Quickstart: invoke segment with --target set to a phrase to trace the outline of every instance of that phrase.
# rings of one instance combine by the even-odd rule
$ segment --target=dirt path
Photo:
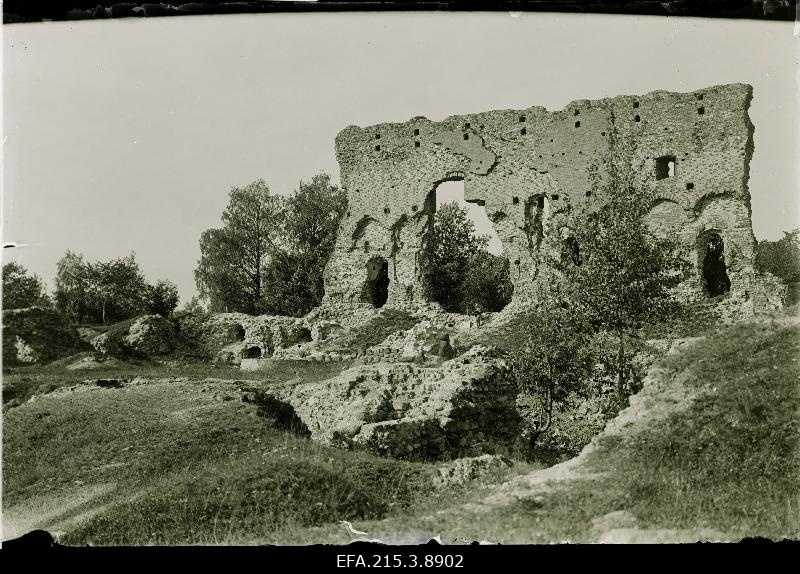
[[[32,530],[41,529],[46,530],[55,535],[62,535],[106,508],[108,503],[103,502],[103,498],[114,490],[115,483],[98,485],[57,493],[46,493],[29,498],[23,503],[3,509],[2,522],[2,540],[14,539]]]

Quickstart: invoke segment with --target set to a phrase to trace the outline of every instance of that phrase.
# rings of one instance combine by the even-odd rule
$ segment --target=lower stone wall
[[[324,444],[366,449],[376,453],[411,459],[431,459],[446,456],[460,456],[508,451],[518,434],[519,416],[516,410],[514,385],[509,381],[509,365],[486,347],[475,347],[463,355],[444,363],[440,367],[426,368],[407,363],[386,363],[356,366],[329,380],[316,383],[291,383],[268,387],[265,392],[292,406],[315,440]]]

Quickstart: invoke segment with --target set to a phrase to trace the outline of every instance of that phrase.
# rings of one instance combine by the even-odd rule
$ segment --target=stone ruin
[[[578,222],[603,203],[615,173],[629,173],[635,188],[654,192],[656,200],[647,218],[655,233],[676,234],[698,273],[683,286],[687,301],[730,292],[731,299],[749,304],[751,313],[781,306],[784,290],[774,278],[759,276],[753,271],[754,239],[750,217],[749,164],[753,151],[753,125],[748,116],[752,87],[733,83],[686,93],[655,91],[645,95],[574,101],[560,111],[550,112],[540,107],[452,116],[438,123],[419,116],[403,123],[386,123],[364,128],[349,126],[337,135],[336,152],[349,207],[339,229],[337,245],[325,271],[325,305],[345,309],[382,306],[413,307],[425,303],[425,278],[432,271],[427,264],[438,184],[447,181],[463,180],[465,200],[485,207],[509,261],[514,288],[513,303],[523,305],[536,299],[539,263],[537,234],[551,222],[549,232],[558,232],[559,217],[569,213]],[[723,253],[724,268],[714,268]]]
[[[293,381],[268,387],[268,393],[290,405],[317,441],[335,446],[365,448],[374,452],[400,458],[425,459],[456,455],[460,456],[507,451],[517,435],[520,418],[516,411],[514,386],[507,375],[510,368],[505,359],[495,356],[491,349],[476,346],[459,357],[446,361],[438,367],[423,367],[408,363],[385,363],[355,366],[326,381],[308,383]]]
[[[353,362],[337,376],[321,382],[291,381],[262,390],[293,410],[318,441],[409,458],[430,458],[504,452],[516,435],[520,424],[506,361],[487,347],[454,344],[460,333],[473,332],[487,321],[500,330],[513,313],[537,301],[543,233],[568,240],[565,223],[576,224],[599,208],[615,188],[617,173],[631,174],[631,188],[653,192],[656,199],[646,219],[655,233],[677,236],[697,271],[680,289],[687,299],[698,301],[726,293],[725,304],[737,319],[782,306],[786,289],[776,278],[753,269],[754,243],[750,217],[749,164],[753,151],[753,126],[747,115],[753,89],[734,83],[684,94],[658,91],[645,95],[574,101],[556,113],[537,107],[454,116],[437,123],[419,116],[407,122],[345,128],[336,138],[336,152],[349,208],[341,223],[335,249],[324,271],[325,294],[322,306],[301,318],[226,313],[197,318],[189,316],[169,321],[156,316],[138,318],[116,343],[106,335],[82,334],[99,353],[113,354],[115,345],[156,355],[170,352],[176,337],[215,363],[250,369],[269,368],[275,359]],[[484,207],[509,261],[514,292],[508,311],[485,318],[450,314],[426,298],[426,277],[433,271],[428,264],[438,184],[463,179],[466,200]],[[411,312],[418,321],[412,329],[401,328],[367,349],[337,348],[335,334],[352,332],[389,310]],[[40,353],[35,316],[19,312],[4,316],[4,349],[16,346],[18,361],[37,362]],[[25,325],[23,338],[13,339],[9,324]]]

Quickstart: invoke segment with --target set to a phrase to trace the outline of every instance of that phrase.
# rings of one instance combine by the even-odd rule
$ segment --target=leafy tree
[[[652,197],[648,194],[627,186],[617,190],[599,211],[577,226],[573,236],[563,241],[556,237],[551,240],[560,241],[560,256],[553,264],[564,273],[564,286],[586,320],[596,328],[605,331],[616,340],[616,391],[621,406],[625,399],[625,389],[631,369],[632,352],[628,340],[638,338],[638,330],[647,322],[667,318],[681,308],[673,293],[673,288],[686,278],[690,270],[690,264],[682,254],[675,239],[655,236],[648,228],[644,219],[652,204]]]
[[[16,262],[10,262],[3,265],[2,270],[2,303],[4,309],[16,309],[37,306],[49,307],[51,304],[42,281],[36,274],[31,274],[20,264]]]
[[[460,206],[455,201],[441,205],[435,214],[432,237],[432,247],[428,285],[430,298],[440,303],[446,311],[457,312],[462,311],[459,293],[470,261],[480,250],[485,250],[488,243],[488,236],[476,236],[473,222],[469,219],[467,209]]]
[[[155,314],[159,314],[165,317],[169,317],[177,306],[179,299],[178,288],[173,282],[165,280],[158,280],[155,284],[147,286],[146,295],[146,305],[149,312]]]
[[[68,250],[64,256],[57,264],[55,299],[56,308],[76,323],[86,322],[107,324],[128,319],[147,312],[171,312],[177,303],[177,290],[171,282],[161,280],[154,285],[148,284],[133,254],[107,261],[87,262],[82,255]],[[158,305],[159,311],[151,310]]]
[[[242,188],[233,187],[229,194],[229,202],[222,216],[222,228],[205,230],[200,239],[201,258],[195,271],[195,277],[201,297],[209,302],[209,309],[213,311],[237,311],[258,315],[263,309],[264,271],[270,259],[278,249],[285,212],[283,199],[271,194],[265,180],[259,179]]]
[[[338,228],[347,206],[346,194],[336,186],[331,184],[329,174],[317,174],[308,183],[301,181],[298,190],[286,200],[285,220],[281,238],[282,249],[273,256],[268,267],[266,282],[268,286],[264,293],[264,306],[269,313],[302,316],[321,303],[324,294],[323,275],[324,268],[335,246]]]
[[[524,344],[512,354],[511,360],[516,384],[519,392],[524,396],[535,397],[539,406],[527,418],[527,427],[524,431],[533,446],[538,437],[549,429],[553,418],[554,403],[564,398],[571,392],[582,391],[593,370],[595,358],[591,341],[593,331],[576,309],[553,299],[546,299],[529,314],[523,333]]]
[[[776,241],[759,241],[756,247],[754,265],[758,270],[768,272],[778,277],[788,284],[800,282],[800,228],[784,233],[784,237]]]
[[[77,253],[67,250],[65,254],[56,264],[55,288],[54,296],[56,308],[70,319],[73,323],[79,323],[83,321],[88,312],[87,281],[85,274],[87,264],[82,254]]]
[[[265,308],[268,313],[277,315],[298,316],[304,315],[317,305],[321,297],[315,288],[314,281],[316,276],[315,269],[309,265],[309,261],[297,253],[288,251],[281,251],[274,256],[266,270],[265,281],[268,286],[268,291],[265,295]]]
[[[91,319],[95,321],[100,320],[103,324],[107,324],[131,318],[146,310],[148,286],[132,252],[129,256],[115,259],[105,262],[101,262],[85,265],[82,276],[85,283]]]
[[[480,250],[470,258],[459,292],[459,306],[464,313],[475,314],[486,312],[496,312],[502,310],[511,300],[513,292],[513,285],[510,278],[508,259],[496,256],[485,251]]]
[[[179,311],[179,313],[183,315],[188,314],[204,314],[207,312],[205,307],[202,304],[199,297],[195,295],[191,299],[183,305]]]

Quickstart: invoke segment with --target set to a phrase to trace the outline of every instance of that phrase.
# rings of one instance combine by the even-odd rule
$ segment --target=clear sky
[[[793,37],[792,23],[645,17],[488,13],[356,13],[209,16],[64,22],[2,26],[4,51],[4,240],[28,243],[15,257],[51,284],[56,262],[68,247],[94,261],[134,252],[148,279],[169,278],[178,284],[184,301],[194,293],[193,270],[199,257],[198,238],[203,230],[217,225],[230,187],[264,177],[275,193],[288,193],[320,170],[339,178],[333,139],[344,126],[406,120],[420,114],[437,121],[453,114],[540,105],[556,111],[575,99],[592,99],[657,90],[690,91],[714,84],[742,82],[755,86],[750,115],[756,127],[750,185],[756,238],[775,239],[798,223],[798,39]]]

